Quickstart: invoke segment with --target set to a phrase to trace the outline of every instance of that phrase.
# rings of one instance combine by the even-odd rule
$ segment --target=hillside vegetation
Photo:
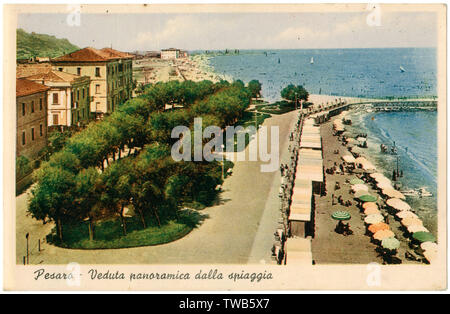
[[[72,44],[66,39],[59,39],[54,36],[46,35],[47,34],[28,33],[22,29],[17,29],[17,53],[16,55],[17,59],[22,59],[34,57],[49,57],[53,58],[75,51],[80,48]]]

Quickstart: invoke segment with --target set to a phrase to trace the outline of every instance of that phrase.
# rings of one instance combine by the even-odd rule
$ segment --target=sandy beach
[[[326,196],[316,196],[315,236],[312,240],[312,249],[313,259],[316,264],[331,264],[338,263],[365,264],[373,262],[382,263],[382,259],[376,251],[377,245],[371,241],[371,237],[366,234],[366,227],[364,221],[365,216],[357,205],[351,190],[350,180],[363,176],[346,172],[342,173],[325,174],[326,190]],[[343,163],[342,156],[350,154],[347,148],[339,138],[333,135],[333,120],[337,119],[333,116],[331,120],[321,125],[321,133],[324,149],[323,147],[324,168],[327,169]],[[401,244],[397,256],[403,264],[418,264],[419,262],[409,260],[405,258],[405,253],[413,251],[409,248],[409,238],[405,237],[404,232],[400,229],[401,225],[399,221],[395,220],[393,215],[389,215],[385,207],[385,203],[377,191],[370,184],[366,183],[369,188],[369,194],[378,196],[377,202],[381,213],[387,216],[386,222]],[[334,231],[338,221],[331,219],[331,214],[339,209],[351,213],[350,226],[353,234],[345,236]],[[341,196],[344,202],[349,201],[353,204],[349,206],[342,206],[335,200]],[[334,189],[337,182],[341,188]],[[332,200],[333,194],[335,199],[334,206]]]

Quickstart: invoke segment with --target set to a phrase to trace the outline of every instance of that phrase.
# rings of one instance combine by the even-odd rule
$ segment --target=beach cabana
[[[399,211],[411,210],[411,207],[405,202],[397,198],[391,198],[386,201],[386,203],[387,205]]]
[[[313,205],[312,184],[312,180],[302,180],[301,178],[297,178],[294,183],[292,198],[289,217],[288,216],[290,230],[292,235],[296,236],[305,237],[308,229],[308,224],[311,220]]]
[[[311,239],[307,238],[288,238],[285,245],[285,264],[290,266],[300,265],[298,266],[307,265],[312,265]]]

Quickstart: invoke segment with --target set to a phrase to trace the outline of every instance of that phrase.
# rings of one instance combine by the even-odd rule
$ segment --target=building
[[[47,143],[47,92],[50,88],[46,86],[20,77],[16,82],[16,156],[24,156],[30,159],[35,159],[39,154],[42,149],[46,147]]]
[[[169,60],[170,59],[178,59],[180,55],[180,50],[175,48],[171,48],[167,49],[162,49],[161,52],[161,59]]]
[[[108,114],[113,112],[120,104],[131,98],[133,88],[132,71],[132,62],[133,56],[110,48],[98,49],[88,47],[51,60],[52,67],[55,70],[81,76],[90,76],[90,88],[91,96],[90,111],[98,115]]]
[[[16,77],[19,78],[25,78],[36,74],[47,73],[52,70],[52,67],[50,63],[26,63],[24,64],[18,63],[16,67]]]
[[[46,73],[40,73],[27,77],[27,79],[50,87],[47,100],[48,108],[48,126],[56,126],[60,125],[67,126],[77,126],[86,125],[93,116],[90,111],[90,78],[87,76],[79,76],[63,72],[52,70]]]

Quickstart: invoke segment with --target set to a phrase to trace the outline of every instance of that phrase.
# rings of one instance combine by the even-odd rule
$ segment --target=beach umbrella
[[[425,251],[433,251],[431,250],[437,251],[438,249],[438,245],[436,243],[432,242],[425,242],[420,245],[420,247]]]
[[[336,220],[348,220],[352,217],[351,216],[348,212],[344,211],[337,211],[333,213],[332,213],[331,217]]]
[[[423,226],[423,222],[420,219],[416,218],[403,218],[401,222],[403,226],[408,227],[414,225],[416,225]]]
[[[362,184],[366,183],[362,180],[358,178],[355,178],[350,180],[350,184],[354,185],[358,184]]]
[[[409,232],[413,234],[413,233],[418,232],[429,232],[429,230],[423,226],[421,225],[411,225],[407,227],[408,231]]]
[[[364,202],[375,202],[377,199],[377,197],[372,195],[366,194],[368,195],[363,195],[357,198],[360,200]]]
[[[379,223],[373,224],[368,227],[368,229],[371,233],[375,233],[382,230],[390,230],[390,229],[389,225],[383,222],[381,222]]]
[[[344,155],[343,157],[342,155],[342,159],[346,162],[349,163],[353,163],[355,162],[355,158],[351,155]]]
[[[374,224],[379,223],[384,221],[384,217],[380,214],[373,214],[365,217],[364,221],[368,224]]]
[[[390,182],[384,181],[380,182],[379,181],[376,185],[378,188],[382,190],[393,189],[393,188]]]
[[[423,254],[427,261],[431,263],[437,258],[437,251],[430,250],[432,251],[424,251],[424,253]]]
[[[368,191],[368,187],[366,185],[362,184],[356,184],[351,187],[352,191],[356,192],[359,191],[366,191],[366,192]]]
[[[408,218],[420,218],[417,215],[410,211],[400,211],[396,213],[396,216],[401,219]]]
[[[362,205],[363,209],[367,209],[371,208],[378,209],[378,207],[377,203],[371,202],[366,202]]]
[[[380,214],[380,212],[377,208],[373,208],[371,207],[367,209],[365,209],[364,214],[367,215],[376,214]]]
[[[413,235],[413,239],[414,239],[422,243],[425,242],[435,242],[436,239],[435,239],[434,235],[429,232],[418,231],[420,232],[415,232]]]
[[[372,171],[376,170],[376,167],[369,161],[367,161],[361,164],[363,169],[366,170]]]
[[[392,188],[383,188],[382,191],[382,193],[390,198],[396,198],[405,200],[405,196],[399,191]]]
[[[357,191],[356,191],[354,195],[355,198],[358,198],[364,195],[370,195],[367,191],[361,190]]]
[[[378,172],[374,173],[373,173],[369,175],[371,178],[376,179],[378,177],[384,177],[384,175],[382,173]]]
[[[374,178],[376,182],[387,182],[391,183],[391,180],[384,176],[384,175],[380,175]]]
[[[380,230],[375,233],[374,232],[373,238],[380,241],[386,238],[390,238],[395,236],[395,234],[390,230]]]
[[[401,200],[397,198],[391,198],[386,201],[386,204],[395,209],[401,211],[408,210],[412,209],[411,208],[408,204]]]
[[[394,237],[389,237],[391,238],[384,238],[381,243],[382,247],[389,250],[395,250],[399,248],[400,246],[400,241],[398,240]]]
[[[368,161],[365,157],[359,157],[355,159],[355,163],[360,164],[362,164]]]

